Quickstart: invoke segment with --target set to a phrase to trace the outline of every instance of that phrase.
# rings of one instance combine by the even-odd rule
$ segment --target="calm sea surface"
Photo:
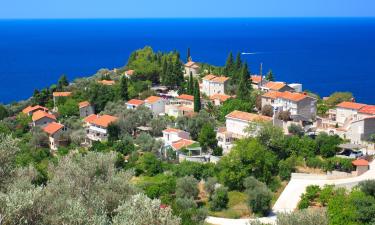
[[[358,102],[375,104],[375,19],[174,19],[145,19],[143,20],[0,20],[0,102],[6,103],[28,98],[35,88],[47,87],[56,81],[61,74],[67,74],[70,79],[91,75],[101,68],[111,68],[123,66],[131,52],[146,45],[152,46],[156,50],[167,51],[178,49],[185,59],[186,49],[190,47],[194,61],[223,65],[229,51],[253,53],[241,56],[248,62],[253,73],[259,73],[259,64],[263,61],[263,70],[266,71],[271,68],[278,80],[302,83],[304,88],[325,96],[335,91],[352,91]]]

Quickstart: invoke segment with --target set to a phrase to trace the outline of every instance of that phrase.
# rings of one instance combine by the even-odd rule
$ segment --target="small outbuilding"
[[[355,175],[359,176],[360,175],[364,173],[369,170],[369,162],[367,160],[363,159],[357,159],[353,161],[352,162],[353,166],[357,167],[356,168]]]

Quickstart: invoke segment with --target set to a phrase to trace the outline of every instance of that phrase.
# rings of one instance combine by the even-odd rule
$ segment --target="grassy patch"
[[[228,193],[229,201],[228,205],[228,209],[221,211],[217,212],[209,211],[210,216],[229,218],[236,219],[249,216],[249,211],[246,203],[247,199],[247,195],[244,193],[236,191],[232,191]]]

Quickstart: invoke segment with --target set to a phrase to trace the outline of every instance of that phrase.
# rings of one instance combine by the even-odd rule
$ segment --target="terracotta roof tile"
[[[28,114],[31,112],[39,110],[46,111],[48,111],[48,108],[38,105],[34,106],[29,106],[22,110],[23,113]]]
[[[210,99],[213,100],[219,100],[220,102],[224,102],[229,99],[231,98],[231,96],[223,94],[215,94],[211,96]]]
[[[81,108],[86,107],[91,105],[90,102],[86,101],[85,101],[78,103],[80,109]]]
[[[53,115],[41,110],[37,110],[39,111],[34,112],[32,116],[32,121],[37,121],[43,118],[47,117],[51,119],[56,120],[56,117]]]
[[[375,105],[367,105],[363,107],[359,110],[359,113],[374,115],[375,115]]]
[[[351,109],[353,109],[358,110],[367,105],[353,102],[343,102],[339,104],[336,107]]]
[[[127,70],[126,73],[128,76],[132,76],[133,75],[135,71],[133,70]]]
[[[201,79],[203,80],[211,80],[215,78],[216,78],[216,76],[212,74],[208,74],[210,75],[206,75],[206,76]]]
[[[352,164],[355,166],[368,166],[369,164],[369,162],[367,160],[363,159],[357,159],[353,161],[352,160]]]
[[[174,128],[168,128],[164,130],[163,131],[163,132],[170,133],[177,133],[182,132],[182,130]]]
[[[90,123],[94,120],[98,118],[99,117],[95,114],[92,114],[84,118],[84,122],[89,123]]]
[[[252,83],[257,84],[261,82],[262,80],[262,76],[258,75],[252,75],[250,79],[251,79]]]
[[[197,142],[194,141],[185,139],[181,139],[177,141],[172,143],[172,146],[174,150],[179,150],[185,147],[187,147]]]
[[[218,76],[220,77],[216,77],[210,80],[213,82],[222,83],[223,83],[227,81],[228,79],[229,81],[229,78],[224,76]]]
[[[98,81],[98,83],[102,83],[101,84],[110,86],[115,84],[115,81],[111,80],[100,80],[102,81]]]
[[[226,118],[232,118],[236,119],[250,122],[251,121],[271,121],[272,119],[272,117],[265,116],[251,113],[239,111],[236,110],[227,115]]]
[[[282,95],[279,97],[281,98],[297,102],[302,100],[308,97],[306,94],[298,93],[286,92],[282,92]]]
[[[53,96],[56,97],[67,97],[71,95],[73,93],[71,92],[53,92]]]
[[[177,98],[179,99],[191,101],[194,101],[194,96],[185,94],[181,94],[183,95],[179,95]]]
[[[118,118],[113,116],[107,115],[101,115],[103,116],[99,116],[95,119],[90,122],[92,124],[96,125],[107,128],[109,124],[116,121]]]
[[[52,135],[56,133],[58,131],[64,127],[65,126],[59,123],[53,122],[51,123],[50,123],[42,129],[44,130],[44,131],[50,135]]]
[[[277,91],[281,89],[287,85],[283,82],[269,82],[264,86],[267,88],[271,90],[275,90]]]
[[[130,100],[125,104],[140,106],[139,105],[145,104],[144,103],[144,101],[142,100],[136,99],[132,99]]]
[[[274,99],[278,98],[282,96],[282,92],[274,91],[269,91],[262,95],[262,97]]]
[[[151,104],[155,103],[163,98],[156,96],[151,96],[145,99],[146,104],[147,103],[150,103]]]

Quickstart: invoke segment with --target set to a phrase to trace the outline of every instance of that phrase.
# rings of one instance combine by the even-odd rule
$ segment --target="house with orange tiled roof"
[[[115,84],[115,81],[111,80],[101,80],[97,82],[103,85],[111,86]]]
[[[358,111],[358,119],[363,119],[369,117],[375,116],[375,105],[367,105],[363,107]]]
[[[262,95],[261,100],[262,107],[265,107],[267,105],[271,105],[275,112],[285,111],[289,111],[293,119],[300,121],[311,121],[315,120],[316,116],[316,111],[317,111],[316,107],[317,100],[310,96],[305,93],[301,93],[285,91],[286,92],[273,91],[269,91]]]
[[[98,115],[92,114],[84,119],[84,121],[88,124],[87,133],[87,140],[90,144],[94,141],[103,141],[107,140],[108,136],[108,132],[107,129],[110,124],[115,122],[119,119],[118,118],[110,115]]]
[[[295,90],[295,89],[291,87],[284,82],[279,82],[269,81],[264,85],[260,88],[264,91],[273,91],[286,92],[284,91],[294,92]]]
[[[56,117],[52,114],[46,112],[42,110],[37,110],[39,111],[34,112],[32,116],[32,125],[35,126],[39,126],[43,127],[49,124],[56,121]]]
[[[235,140],[243,138],[249,136],[255,136],[260,128],[259,124],[263,122],[272,122],[272,117],[269,117],[252,113],[235,110],[226,116],[225,126],[218,129],[216,137],[218,141],[218,146],[222,147],[225,154],[229,152],[232,147]],[[252,127],[251,131],[247,128]]]
[[[335,111],[335,120],[337,124],[341,127],[342,126],[346,126],[353,121],[357,120],[358,118],[359,111],[367,105],[365,104],[358,103],[354,102],[350,102],[346,101],[336,105]]]
[[[207,95],[207,96],[211,96],[215,94],[225,94],[229,83],[229,78],[224,76],[218,76],[211,74],[209,74],[202,78],[202,87],[201,92]]]
[[[190,74],[191,72],[193,77],[197,77],[199,75],[200,71],[200,67],[198,63],[191,61],[187,62],[184,66],[184,76],[190,76]]]
[[[125,71],[125,75],[128,79],[132,79],[130,78],[135,74],[135,70],[129,70]]]
[[[91,103],[87,101],[83,101],[83,102],[78,103],[80,115],[80,117],[86,117],[90,115],[94,114],[94,108],[91,104]]]
[[[153,113],[154,115],[158,115],[165,112],[165,107],[166,101],[164,98],[157,96],[150,96],[144,100],[145,104],[145,106],[149,108]]]
[[[210,95],[210,99],[213,104],[217,106],[220,106],[221,105],[226,101],[231,98],[232,98],[231,96],[224,94],[215,94],[211,96]]]
[[[51,122],[53,123],[50,123],[43,128],[43,131],[46,132],[49,137],[49,145],[51,150],[57,150],[61,143],[65,143],[66,141],[67,140],[62,140],[62,135],[65,130],[65,129],[64,125],[56,122]]]
[[[261,87],[265,85],[268,81],[266,80],[264,76],[258,75],[250,75],[252,76],[248,79],[251,79],[252,85],[253,88],[256,89],[261,89]]]
[[[127,109],[135,109],[142,105],[144,105],[145,102],[142,100],[136,99],[132,99],[127,102],[126,103]]]
[[[179,129],[173,128],[168,128],[162,131],[163,135],[163,140],[165,145],[171,145],[172,143],[177,141],[181,139],[185,139],[190,140],[190,133]]]
[[[22,114],[23,113],[29,116],[32,116],[33,113],[40,110],[43,111],[47,112],[49,111],[48,108],[38,105],[34,106],[28,106],[22,110]]]

